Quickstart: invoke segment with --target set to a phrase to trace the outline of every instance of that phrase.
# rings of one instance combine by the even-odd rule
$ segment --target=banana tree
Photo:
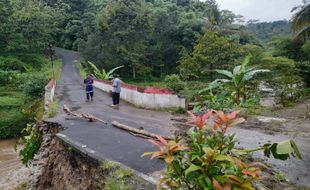
[[[270,72],[270,70],[264,69],[255,69],[255,67],[251,68],[247,68],[247,66],[250,61],[252,57],[251,55],[248,55],[244,60],[241,65],[236,66],[233,70],[232,72],[227,70],[214,70],[218,73],[226,76],[229,79],[217,79],[209,84],[209,86],[201,91],[202,92],[208,91],[218,87],[226,83],[230,84],[233,88],[234,101],[238,104],[240,103],[241,97],[243,97],[243,101],[246,101],[246,94],[245,90],[246,84],[249,81],[253,79],[256,74],[266,72]]]
[[[100,71],[95,64],[89,61],[88,60],[88,64],[91,66],[92,70],[92,71],[94,75],[97,79],[108,80],[112,78],[112,74],[117,70],[124,67],[125,66],[122,66],[116,67],[107,72],[103,69]]]

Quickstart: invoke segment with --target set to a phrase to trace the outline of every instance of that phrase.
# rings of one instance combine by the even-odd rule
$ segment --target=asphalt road
[[[116,128],[111,126],[111,122],[116,121],[137,128],[143,128],[151,132],[164,135],[168,135],[169,131],[165,130],[171,125],[170,114],[168,113],[139,109],[125,102],[121,101],[119,108],[111,108],[112,100],[107,94],[95,88],[94,98],[94,102],[86,102],[86,97],[83,85],[83,81],[81,78],[74,62],[78,59],[78,55],[72,52],[63,50],[57,50],[56,52],[63,62],[61,79],[56,88],[56,98],[61,107],[65,104],[74,111],[81,113],[89,113],[107,122],[107,125],[97,122],[89,122],[78,119],[73,119],[67,120],[68,116],[61,110],[57,117],[50,120],[60,123],[66,129],[60,133],[81,149],[91,149],[97,158],[113,160],[121,163],[133,169],[142,173],[147,174],[163,169],[164,165],[163,161],[156,159],[150,160],[150,157],[141,157],[142,153],[157,150],[157,148],[142,138],[134,136],[125,131]]]
[[[119,109],[112,108],[109,106],[112,102],[111,98],[105,93],[99,90],[95,91],[94,102],[85,102],[86,99],[82,80],[76,67],[74,61],[78,59],[78,55],[73,52],[62,50],[57,50],[57,54],[62,58],[63,64],[61,79],[57,86],[56,97],[60,105],[66,105],[74,111],[82,113],[89,113],[108,122],[107,126],[97,122],[90,123],[82,120],[66,120],[66,116],[62,111],[51,121],[56,121],[67,129],[60,133],[81,149],[91,150],[94,156],[100,159],[110,159],[121,163],[144,174],[151,174],[164,168],[164,164],[161,160],[157,159],[150,160],[149,157],[140,157],[145,152],[157,150],[157,148],[142,138],[133,136],[127,132],[117,129],[111,126],[111,122],[114,120],[127,125],[138,128],[142,127],[147,130],[155,133],[167,135],[172,129],[171,115],[169,113],[140,109],[136,108],[128,103],[121,101]],[[256,130],[252,128],[247,129],[235,127],[231,132],[236,133],[237,140],[240,142],[239,147],[250,148],[255,148],[263,144],[273,142],[279,142],[291,138],[295,140],[303,157],[303,160],[293,159],[286,161],[280,161],[272,158],[268,159],[268,163],[278,170],[284,172],[289,180],[295,183],[310,186],[310,142],[309,137],[299,135],[299,132],[286,134],[277,133],[273,134],[267,134],[262,131]],[[267,159],[260,153],[256,153],[253,157]]]

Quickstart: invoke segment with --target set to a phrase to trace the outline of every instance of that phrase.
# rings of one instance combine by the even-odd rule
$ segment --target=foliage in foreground
[[[161,136],[157,136],[158,140],[148,140],[153,144],[159,147],[160,151],[144,153],[143,156],[151,154],[151,158],[158,157],[163,158],[167,164],[166,173],[161,179],[158,185],[159,189],[171,189],[176,190],[180,189],[197,190],[250,190],[254,190],[253,182],[262,176],[262,169],[269,169],[265,164],[258,162],[250,162],[245,161],[248,153],[260,150],[264,150],[266,156],[274,155],[273,158],[285,160],[292,156],[296,156],[301,159],[301,157],[296,145],[292,140],[288,140],[281,143],[266,144],[256,149],[248,150],[239,150],[235,149],[236,140],[234,134],[226,134],[227,130],[237,124],[244,122],[244,118],[237,118],[238,110],[227,114],[221,111],[211,111],[205,114],[197,116],[189,112],[193,119],[193,127],[187,133],[186,137],[177,137],[173,140],[168,141]],[[210,124],[206,124],[207,119],[211,118],[215,112],[215,119]]]
[[[26,165],[28,165],[29,161],[33,159],[35,155],[38,151],[40,147],[42,139],[37,127],[35,124],[28,124],[26,128],[22,131],[25,135],[22,139],[21,139],[24,144],[23,150],[22,148],[19,153],[22,163]]]

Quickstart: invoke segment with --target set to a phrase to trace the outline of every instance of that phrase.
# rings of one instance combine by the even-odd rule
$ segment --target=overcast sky
[[[285,19],[289,20],[291,16],[292,15],[291,10],[294,6],[302,4],[302,0],[216,0],[218,3],[221,9],[227,9],[232,11],[236,14],[240,14],[244,16],[246,21],[247,21],[251,19],[257,19],[262,22],[265,21],[270,21],[281,20]]]

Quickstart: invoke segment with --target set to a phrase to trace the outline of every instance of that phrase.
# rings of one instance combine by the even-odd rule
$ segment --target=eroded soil
[[[269,117],[273,117],[286,119],[286,122],[281,122],[275,121],[267,123],[261,122],[257,119],[257,116],[252,116],[247,119],[247,122],[240,126],[241,128],[250,129],[254,129],[262,132],[268,134],[277,134],[297,136],[304,137],[310,137],[310,98],[292,107],[288,108],[284,108],[277,110],[273,110],[272,114],[269,115]]]

